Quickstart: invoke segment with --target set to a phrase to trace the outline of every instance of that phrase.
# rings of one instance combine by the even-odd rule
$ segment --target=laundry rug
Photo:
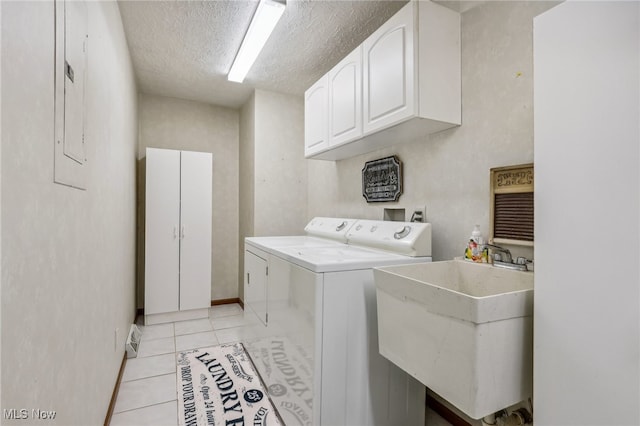
[[[182,352],[178,354],[177,362],[178,416],[180,426],[248,425],[265,426],[279,426],[283,424],[272,404],[249,357],[241,343],[236,343]]]
[[[271,400],[286,426],[308,426],[313,424],[313,382],[314,360],[312,354],[314,349],[312,340],[308,336],[295,335],[289,336],[270,336],[244,342],[245,347],[266,386]]]

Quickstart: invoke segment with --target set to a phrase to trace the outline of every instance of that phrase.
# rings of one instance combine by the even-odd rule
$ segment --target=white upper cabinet
[[[429,1],[411,1],[394,15],[333,69],[306,92],[306,101],[319,86],[326,87],[328,75],[328,131],[329,143],[322,144],[316,143],[322,133],[318,127],[321,115],[319,102],[315,103],[314,117],[306,117],[311,108],[305,109],[305,125],[311,121],[314,127],[306,129],[305,157],[329,160],[339,160],[401,143],[419,141],[429,134],[441,131],[461,124],[460,45],[460,16],[457,12]],[[360,63],[360,73],[356,72]]]
[[[311,155],[324,150],[328,148],[329,144],[328,133],[328,75],[325,75],[305,92],[305,155]]]
[[[414,8],[411,4],[399,11],[384,24],[363,43],[362,48],[364,53],[363,61],[365,72],[363,77],[364,91],[364,101],[363,105],[364,117],[363,129],[366,135],[412,117],[415,113],[414,72]]]
[[[334,146],[360,138],[362,134],[362,50],[359,46],[330,71],[328,75],[329,80],[329,146]]]

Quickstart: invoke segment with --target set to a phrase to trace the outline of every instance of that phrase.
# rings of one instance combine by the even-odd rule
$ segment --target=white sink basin
[[[385,267],[373,269],[377,292],[379,344],[380,353],[471,417],[478,419],[526,399],[532,395],[533,274],[459,260]]]

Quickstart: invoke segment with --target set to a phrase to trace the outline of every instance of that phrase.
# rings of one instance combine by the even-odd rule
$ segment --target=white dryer
[[[313,247],[340,246],[346,244],[347,240],[346,234],[356,221],[354,219],[317,217],[311,220],[305,227],[305,235],[285,236],[251,237],[245,238],[245,249],[244,262],[245,266],[244,285],[244,306],[245,312],[253,312],[263,324],[267,324],[267,292],[268,254],[286,247]]]
[[[322,425],[424,425],[425,387],[378,353],[376,298],[372,267],[431,261],[431,224],[359,220],[352,224],[346,233],[346,244],[270,246],[265,238],[246,239],[246,256],[259,256],[265,260],[266,271],[263,277],[267,294],[265,335],[244,342],[266,385],[274,404],[287,425],[303,424]],[[256,280],[256,270],[248,269],[244,280]],[[247,309],[245,315],[253,315]]]
[[[245,239],[245,247],[249,246],[264,250],[270,251],[277,248],[295,246],[308,246],[313,247],[347,243],[347,233],[356,221],[355,219],[341,218],[315,217],[305,226],[305,235],[283,236],[249,237]]]

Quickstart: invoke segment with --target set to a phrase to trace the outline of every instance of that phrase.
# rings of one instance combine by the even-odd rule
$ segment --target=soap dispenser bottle
[[[482,237],[479,225],[476,224],[471,234],[470,239],[471,240],[473,240],[476,244],[480,244],[481,241],[480,241]]]
[[[465,260],[481,263],[485,263],[488,261],[487,250],[484,244],[484,240],[483,240],[479,225],[475,225],[468,242],[467,247],[465,251]]]

